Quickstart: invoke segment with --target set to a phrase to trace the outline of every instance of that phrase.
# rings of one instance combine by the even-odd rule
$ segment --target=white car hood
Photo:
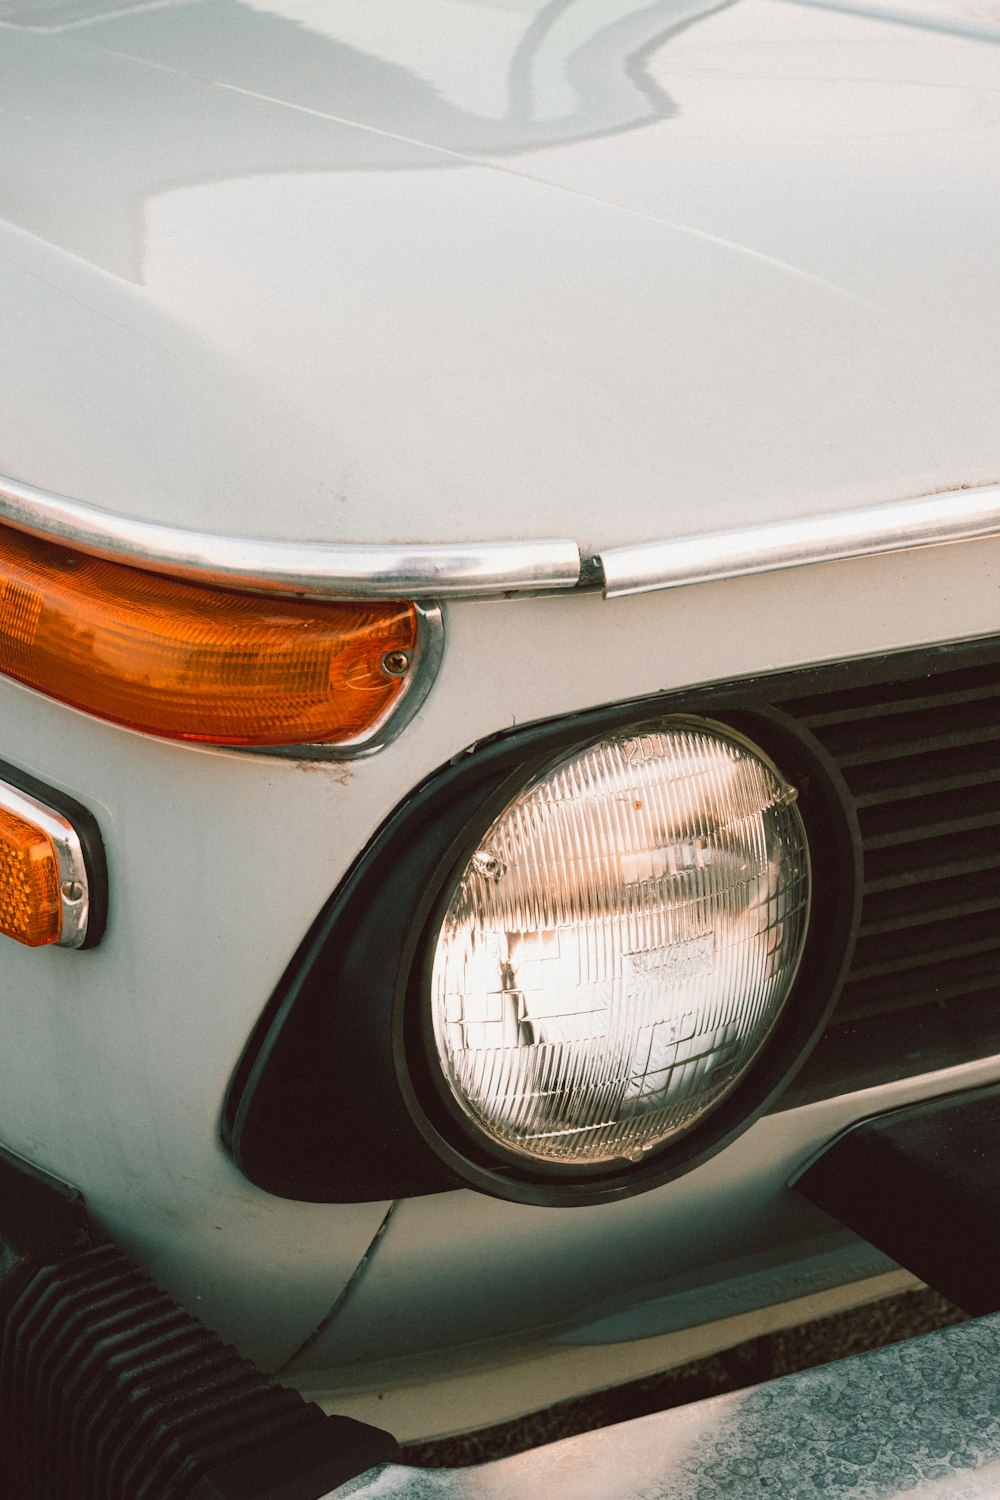
[[[1000,11],[915,0],[905,14],[873,5],[865,14],[778,0],[721,5],[627,0],[204,0],[125,4],[1,3],[0,473],[140,519],[289,540],[436,542],[567,536],[587,550],[1000,480]]]

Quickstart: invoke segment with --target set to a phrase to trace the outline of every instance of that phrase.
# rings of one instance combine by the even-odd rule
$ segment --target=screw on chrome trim
[[[381,660],[381,668],[384,674],[390,677],[397,678],[405,676],[411,664],[411,654],[403,650],[396,650],[385,653]]]
[[[61,894],[64,900],[70,903],[76,903],[82,900],[84,895],[84,889],[82,884],[77,881],[68,880],[62,883],[61,888]]]

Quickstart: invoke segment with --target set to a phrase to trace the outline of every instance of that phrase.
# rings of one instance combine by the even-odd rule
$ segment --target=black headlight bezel
[[[773,706],[792,674],[621,703],[495,736],[431,776],[396,809],[317,918],[253,1034],[229,1088],[222,1131],[238,1165],[253,1183],[279,1196],[318,1202],[368,1201],[433,1192],[465,1184],[498,1196],[536,1204],[594,1203],[637,1193],[688,1170],[747,1128],[791,1078],[824,1028],[852,954],[860,896],[859,842],[854,816],[836,768],[813,737]],[[531,777],[560,753],[626,726],[678,713],[715,718],[759,745],[798,789],[813,858],[813,916],[799,975],[776,1029],[744,1080],[700,1127],[636,1164],[596,1173],[567,1173],[561,1181],[501,1164],[454,1125],[429,1082],[415,1037],[434,913],[443,889],[482,831]]]

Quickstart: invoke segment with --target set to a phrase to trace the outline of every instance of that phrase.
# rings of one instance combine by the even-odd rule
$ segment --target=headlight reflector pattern
[[[688,1132],[735,1088],[767,1041],[791,989],[805,940],[810,895],[809,850],[794,791],[765,756],[732,730],[711,721],[676,717],[640,726],[576,750],[539,775],[507,805],[483,836],[448,896],[433,958],[430,991],[432,1047],[447,1096],[483,1143],[524,1165],[572,1168],[641,1160],[648,1151]]]

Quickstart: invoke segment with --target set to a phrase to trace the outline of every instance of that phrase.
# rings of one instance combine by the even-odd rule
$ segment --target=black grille
[[[796,1102],[804,1086],[812,1094],[853,1081],[855,1086],[992,1052],[1000,1042],[1000,653],[993,659],[955,667],[946,659],[936,670],[782,702],[781,707],[811,731],[837,764],[854,801],[862,838],[864,873],[861,926],[853,963],[829,1032],[788,1102]]]

